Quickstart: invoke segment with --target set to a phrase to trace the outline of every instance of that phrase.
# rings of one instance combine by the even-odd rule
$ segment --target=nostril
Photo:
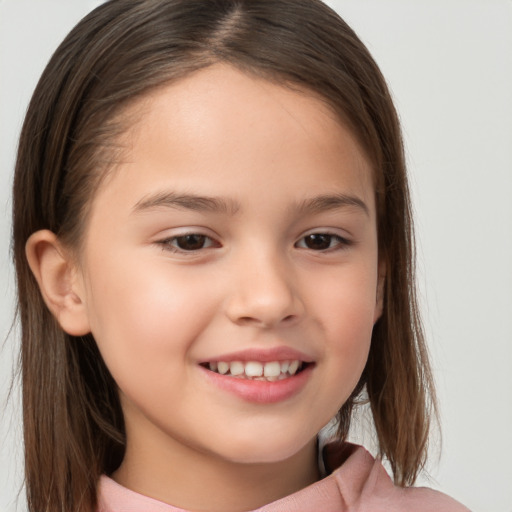
[[[297,316],[292,314],[286,316],[281,319],[269,319],[247,316],[242,316],[237,319],[236,322],[239,325],[253,325],[263,327],[271,327],[284,323],[289,324],[294,322]]]
[[[274,327],[280,324],[289,326],[296,322],[302,315],[304,311],[303,303],[294,294],[282,295],[272,295],[268,294],[264,295],[255,291],[247,294],[236,291],[228,300],[225,307],[225,312],[228,318],[237,325],[266,327]]]

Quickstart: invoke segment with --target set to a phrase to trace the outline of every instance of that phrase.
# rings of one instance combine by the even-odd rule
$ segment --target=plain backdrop
[[[429,463],[430,478],[420,481],[452,495],[477,512],[512,512],[512,237],[512,0],[333,0],[329,2],[364,40],[387,78],[402,120],[415,206],[418,241],[419,280],[425,323],[440,397],[443,441],[440,459],[434,454]],[[82,0],[0,0],[0,341],[5,341],[0,356],[0,511],[25,511],[23,493],[18,497],[22,481],[21,423],[16,389],[6,407],[5,403],[18,343],[15,330],[9,335],[14,309],[14,280],[9,251],[10,225],[10,191],[17,139],[29,97],[49,56],[72,26],[100,1]]]

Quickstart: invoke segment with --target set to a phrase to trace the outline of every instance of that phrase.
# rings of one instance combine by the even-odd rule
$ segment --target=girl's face
[[[225,65],[216,65],[148,95],[135,107],[140,119],[122,140],[127,147],[121,163],[104,181],[92,202],[81,264],[80,288],[89,326],[106,363],[118,385],[126,422],[129,451],[159,458],[194,452],[231,462],[273,462],[285,460],[312,443],[318,431],[334,416],[356,385],[367,360],[373,326],[381,311],[375,206],[370,164],[354,138],[321,100],[247,75]]]

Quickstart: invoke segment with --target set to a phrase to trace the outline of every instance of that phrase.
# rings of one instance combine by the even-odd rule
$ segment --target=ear
[[[374,314],[374,325],[382,315],[384,304],[384,295],[386,275],[386,266],[384,261],[380,261],[378,267],[378,275],[376,295],[376,302]]]
[[[83,292],[84,288],[82,280],[71,255],[62,245],[55,234],[48,230],[41,230],[32,234],[27,241],[25,249],[28,262],[38,284],[45,303],[56,318],[62,329],[70,335],[79,336],[87,334],[90,330]]]

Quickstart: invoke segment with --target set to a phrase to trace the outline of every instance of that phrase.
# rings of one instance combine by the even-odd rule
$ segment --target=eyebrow
[[[136,203],[131,212],[137,213],[164,207],[164,208],[183,209],[201,212],[218,213],[233,215],[240,209],[240,205],[235,201],[217,197],[201,196],[190,194],[179,194],[172,192],[158,192],[158,193],[146,196]]]
[[[241,208],[240,204],[232,199],[217,197],[202,196],[191,194],[180,194],[172,192],[159,192],[144,197],[136,203],[132,210],[135,213],[162,208],[183,209],[211,213],[219,213],[231,215],[235,215]],[[350,207],[354,207],[362,211],[368,216],[370,215],[368,207],[363,200],[356,196],[344,194],[326,194],[303,200],[296,205],[293,209],[299,212],[299,214],[314,214],[326,211]]]
[[[321,195],[310,199],[306,199],[298,204],[298,211],[302,214],[311,214],[320,213],[326,211],[350,207],[354,207],[362,211],[368,216],[370,216],[369,208],[363,200],[356,196],[344,194],[328,194],[326,195]]]

